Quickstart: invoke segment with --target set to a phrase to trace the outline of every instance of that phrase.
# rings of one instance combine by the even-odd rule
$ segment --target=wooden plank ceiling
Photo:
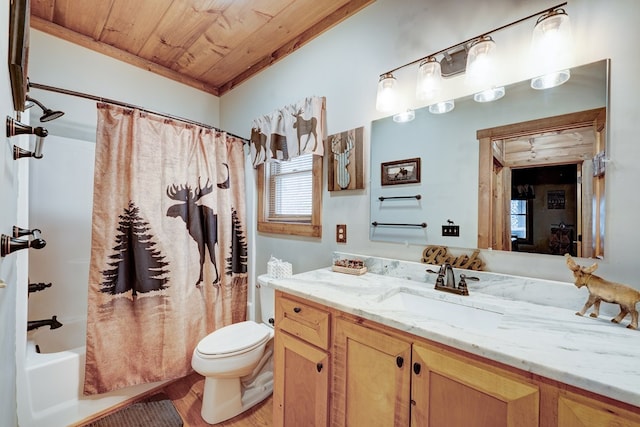
[[[126,0],[31,0],[31,27],[215,95],[221,95],[280,59],[291,53],[326,30],[376,0]]]

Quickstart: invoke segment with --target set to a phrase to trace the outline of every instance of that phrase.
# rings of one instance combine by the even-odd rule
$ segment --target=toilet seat
[[[208,335],[199,342],[196,348],[197,353],[203,358],[210,359],[229,357],[245,353],[254,349],[260,346],[270,339],[273,332],[267,326],[251,321],[245,321],[226,326],[215,331]]]

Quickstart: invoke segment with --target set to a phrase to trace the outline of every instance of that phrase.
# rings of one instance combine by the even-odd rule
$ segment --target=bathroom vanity
[[[640,332],[611,323],[606,313],[598,319],[575,316],[586,297],[570,283],[555,282],[473,271],[480,281],[468,281],[469,297],[433,290],[436,276],[426,272],[428,265],[362,256],[370,272],[360,276],[337,273],[328,268],[299,274],[287,279],[271,279],[262,275],[261,282],[276,289],[276,324],[274,374],[274,426],[302,425],[459,426],[594,426],[611,425],[640,426]]]

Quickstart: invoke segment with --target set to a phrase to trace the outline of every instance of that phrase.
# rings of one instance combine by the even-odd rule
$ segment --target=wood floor
[[[203,420],[200,415],[204,382],[204,378],[195,372],[190,375],[170,384],[163,389],[172,401],[176,409],[184,421],[184,427],[207,427],[212,426]],[[231,419],[215,425],[218,427],[272,427],[273,400],[270,396],[269,398],[247,411]]]

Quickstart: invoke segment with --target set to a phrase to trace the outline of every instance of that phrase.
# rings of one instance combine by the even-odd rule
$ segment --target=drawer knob
[[[299,307],[294,307],[293,311],[296,313],[300,313],[301,312],[301,308]]]
[[[419,374],[421,370],[421,365],[417,362],[413,364],[413,370],[416,375],[418,375]]]
[[[397,366],[400,368],[402,368],[404,361],[403,357],[401,356],[397,356],[396,361]]]
[[[323,368],[323,364],[319,362],[316,366],[317,372],[321,372]]]

